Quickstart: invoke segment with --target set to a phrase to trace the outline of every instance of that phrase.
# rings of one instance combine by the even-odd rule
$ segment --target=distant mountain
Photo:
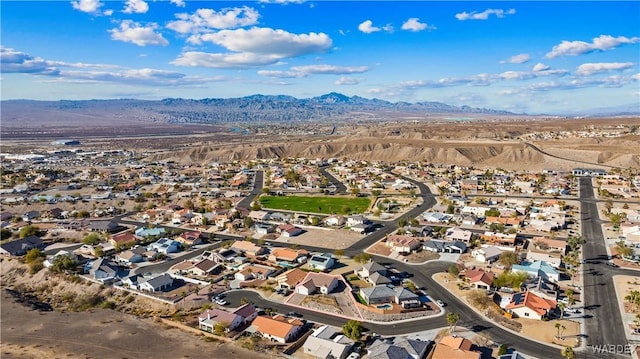
[[[423,117],[436,114],[459,115],[475,114],[482,115],[515,115],[510,112],[464,106],[459,107],[437,102],[391,102],[374,98],[368,99],[357,96],[350,97],[333,92],[319,96],[303,99],[281,95],[254,95],[238,98],[217,98],[193,99],[171,98],[155,101],[130,99],[63,101],[44,101],[16,100],[2,101],[2,118],[5,125],[35,117],[48,117],[54,122],[66,121],[76,123],[97,119],[113,121],[117,119],[136,122],[199,123],[213,124],[231,122],[249,122],[332,121],[339,120],[392,119]]]

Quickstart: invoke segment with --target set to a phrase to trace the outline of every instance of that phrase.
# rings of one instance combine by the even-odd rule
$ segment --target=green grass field
[[[370,199],[360,197],[356,198],[350,197],[337,197],[333,196],[329,197],[319,196],[315,197],[299,196],[263,196],[259,197],[261,203],[264,208],[289,210],[294,211],[318,213],[331,214],[342,214],[363,213],[370,207]]]

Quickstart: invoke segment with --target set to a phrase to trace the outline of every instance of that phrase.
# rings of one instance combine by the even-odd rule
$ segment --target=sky
[[[552,1],[494,1],[326,1],[280,0],[238,1],[140,0],[1,1],[1,99],[72,100],[125,98],[146,99],[179,98],[226,98],[262,94],[307,98],[333,92],[392,101],[433,101],[516,112],[560,114],[596,108],[612,108],[633,105],[640,107],[640,2]]]

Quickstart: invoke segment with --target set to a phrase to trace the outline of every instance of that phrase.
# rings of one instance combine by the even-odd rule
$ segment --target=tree
[[[251,217],[247,216],[245,218],[244,216],[243,222],[244,228],[250,228],[254,225],[254,221]]]
[[[457,277],[460,271],[459,270],[456,264],[451,264],[448,268],[448,272],[451,276],[456,277]]]
[[[348,320],[343,326],[342,328],[345,336],[355,341],[359,341],[361,337],[363,329],[361,322],[354,320]]]
[[[514,252],[506,251],[499,255],[499,257],[498,262],[502,265],[507,268],[511,268],[511,266],[518,263],[518,257],[516,253]]]
[[[629,246],[626,245],[624,241],[618,241],[615,248],[618,254],[622,257],[630,257],[633,253],[633,249]]]
[[[52,271],[61,272],[69,270],[75,270],[77,265],[76,259],[70,256],[66,255],[60,255],[55,257],[51,267]]]
[[[497,355],[500,356],[504,355],[508,353],[508,346],[506,344],[502,344],[498,347],[498,351]]]
[[[566,306],[565,303],[559,302],[558,301],[557,305],[560,312],[560,319],[562,320],[564,316]]]
[[[27,252],[24,258],[24,262],[28,264],[39,260],[40,262],[45,257],[44,253],[40,250],[36,248],[33,248]]]
[[[571,346],[567,346],[563,348],[561,354],[564,358],[571,359],[575,359],[576,357],[576,355],[572,347]]]
[[[363,252],[363,253],[356,254],[353,258],[357,263],[365,264],[366,263],[371,259],[371,255]]]
[[[213,330],[215,335],[223,335],[226,331],[229,325],[228,323],[224,322],[217,322],[214,326]]]
[[[556,322],[554,326],[557,330],[557,335],[554,337],[557,339],[561,338],[560,337],[560,329],[562,325],[560,324],[562,323]]]
[[[94,255],[99,258],[103,257],[104,255],[104,250],[102,246],[96,246],[94,249]]]
[[[19,232],[19,238],[25,238],[29,236],[36,235],[38,235],[40,231],[40,228],[36,226],[32,225],[29,225],[22,227]]]
[[[400,227],[405,227],[407,224],[407,219],[405,218],[400,218],[397,223],[397,226]]]
[[[455,331],[455,327],[460,318],[460,316],[458,313],[454,312],[448,312],[446,316],[447,323],[449,324],[450,328],[450,333],[454,333]]]
[[[334,255],[338,258],[342,257],[344,254],[344,249],[341,249],[339,248],[334,250]]]
[[[636,290],[631,290],[624,298],[624,300],[634,306],[640,306],[640,291]]]
[[[12,234],[12,233],[11,229],[7,228],[2,228],[0,231],[0,240],[3,240],[11,238]]]
[[[82,243],[88,245],[94,245],[98,244],[101,240],[100,235],[96,233],[91,233],[89,234],[83,238]]]

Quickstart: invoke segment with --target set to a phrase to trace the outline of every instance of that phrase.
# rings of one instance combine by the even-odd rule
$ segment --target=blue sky
[[[530,113],[562,113],[640,103],[640,2],[569,2],[355,1],[298,1],[279,0],[240,2],[172,0],[162,1],[142,1],[75,0],[71,1],[1,1],[2,58],[2,99],[38,99],[42,100],[128,98],[138,99],[236,97],[257,94],[281,94],[305,98],[332,92],[396,101],[433,101]]]

